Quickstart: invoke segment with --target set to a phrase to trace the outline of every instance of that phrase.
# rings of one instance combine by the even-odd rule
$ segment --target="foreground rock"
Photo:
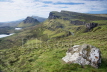
[[[93,67],[98,68],[100,66],[101,62],[101,53],[99,49],[91,45],[86,44],[82,45],[76,45],[71,48],[70,47],[66,53],[66,56],[61,59],[67,63],[77,63],[83,66],[84,65],[91,65]]]

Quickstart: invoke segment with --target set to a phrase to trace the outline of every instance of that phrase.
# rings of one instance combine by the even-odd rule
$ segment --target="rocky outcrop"
[[[85,44],[81,45],[74,45],[71,49],[70,47],[66,53],[66,56],[61,59],[67,63],[77,63],[83,66],[86,65],[91,65],[92,67],[99,68],[99,67],[101,63],[101,53],[99,49],[91,45]]]
[[[38,20],[31,17],[28,17],[24,20],[22,21],[25,23],[33,23],[38,22],[39,24],[39,21]]]
[[[71,24],[78,25],[85,25],[85,22],[77,20],[75,21],[71,21]]]
[[[53,19],[60,18],[60,13],[58,12],[50,12],[48,19]]]
[[[89,30],[93,29],[93,28],[98,26],[98,24],[96,23],[86,23],[86,28]]]

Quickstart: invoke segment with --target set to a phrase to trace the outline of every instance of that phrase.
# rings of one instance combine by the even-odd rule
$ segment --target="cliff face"
[[[65,20],[78,19],[76,20],[81,19],[85,20],[83,21],[87,21],[100,20],[107,20],[107,17],[101,17],[93,15],[82,13],[73,12],[67,11],[63,11],[59,12],[55,11],[51,11],[53,12],[50,12],[48,19],[56,19],[57,18]]]
[[[58,12],[52,11],[54,12],[50,12],[48,19],[53,19],[60,18],[60,13]]]
[[[85,25],[85,23],[86,22],[77,20],[75,21],[71,21],[71,24],[78,25]]]

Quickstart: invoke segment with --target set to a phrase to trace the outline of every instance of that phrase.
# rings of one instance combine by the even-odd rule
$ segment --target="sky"
[[[62,10],[71,11],[83,13],[99,14],[107,14],[107,0],[0,0],[0,22],[14,21],[17,20],[24,18],[26,18],[28,16],[36,16],[48,18],[50,12],[52,11],[56,11],[60,12]]]

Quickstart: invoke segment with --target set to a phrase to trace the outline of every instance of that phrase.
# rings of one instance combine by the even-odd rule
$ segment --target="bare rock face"
[[[96,23],[86,23],[86,27],[88,30],[93,29],[93,28],[98,26],[98,24]]]
[[[71,21],[71,24],[78,25],[85,25],[85,22],[77,20],[75,21]]]
[[[77,63],[83,66],[84,65],[91,65],[92,67],[99,68],[99,67],[101,63],[101,53],[99,49],[91,45],[85,44],[81,45],[76,45],[71,48],[70,47],[66,53],[66,56],[61,59],[67,63]]]

